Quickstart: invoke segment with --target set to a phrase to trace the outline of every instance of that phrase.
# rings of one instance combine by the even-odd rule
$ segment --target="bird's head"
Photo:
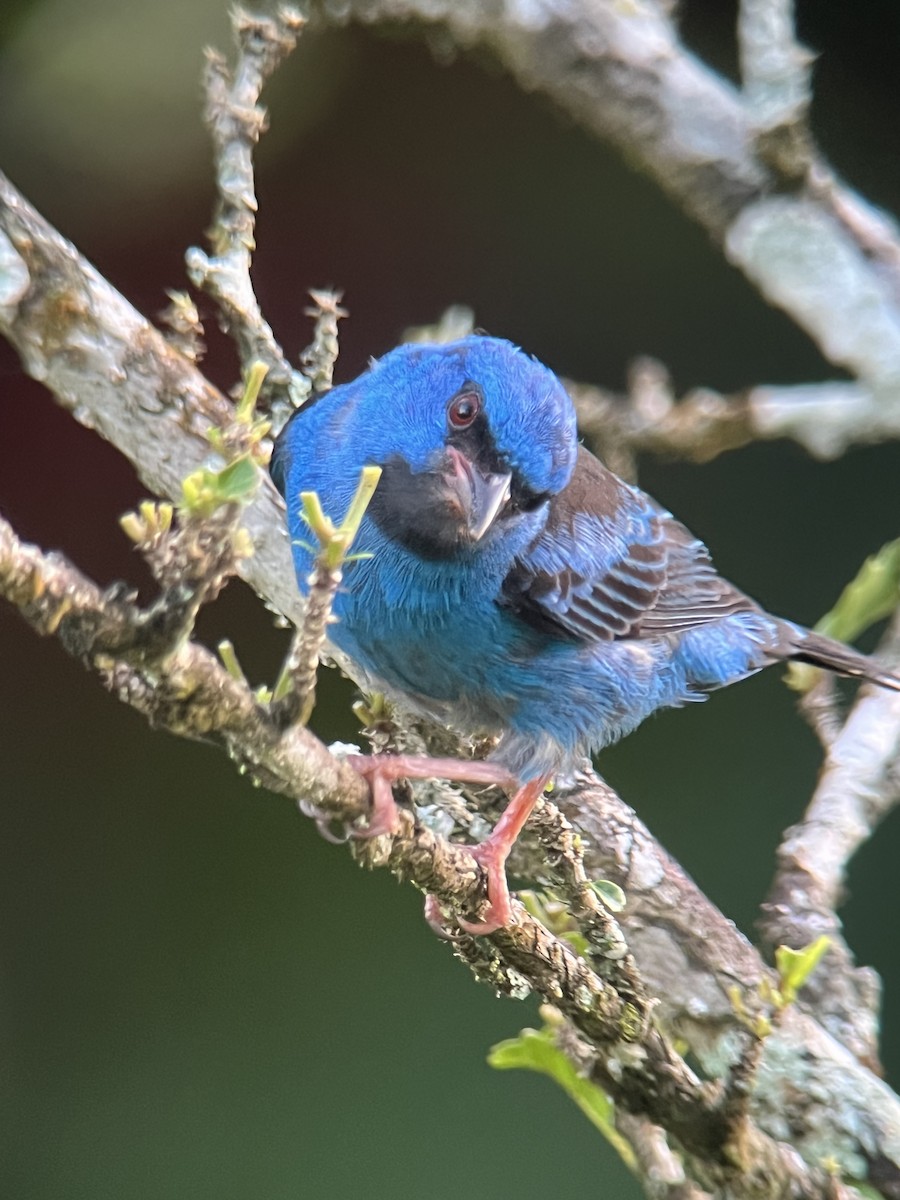
[[[372,519],[389,536],[426,558],[444,558],[491,540],[524,514],[536,511],[567,484],[574,467],[577,446],[573,405],[555,374],[505,340],[474,335],[448,345],[408,344],[393,350],[352,383],[334,389],[311,406],[309,432],[316,435],[301,449],[304,432],[304,409],[281,437],[273,470],[277,483],[286,458],[294,475],[300,458],[329,455],[329,444],[335,465],[351,462],[356,469],[372,463],[384,471],[369,510]]]

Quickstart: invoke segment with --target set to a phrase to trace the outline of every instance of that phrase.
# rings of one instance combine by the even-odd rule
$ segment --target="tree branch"
[[[236,680],[197,643],[182,643],[149,671],[138,657],[109,654],[108,645],[128,643],[125,631],[139,621],[140,612],[110,592],[105,593],[60,556],[50,556],[20,542],[7,522],[0,519],[0,595],[15,605],[38,632],[57,635],[66,648],[99,673],[107,687],[158,725],[179,735],[218,742],[255,781],[298,800],[311,801],[330,816],[349,822],[366,814],[371,800],[362,778],[332,758],[323,745],[299,726],[283,732],[243,681]],[[492,984],[521,993],[523,983],[554,1004],[597,1054],[593,1068],[608,1092],[629,1110],[664,1124],[695,1158],[704,1173],[729,1181],[734,1197],[758,1196],[758,1179],[773,1175],[798,1198],[815,1200],[827,1180],[822,1173],[802,1165],[793,1153],[753,1127],[743,1133],[748,1153],[736,1154],[713,1089],[701,1084],[632,1000],[625,1001],[564,942],[552,936],[516,902],[512,924],[484,940],[461,938],[460,950]],[[366,847],[363,855],[369,866],[384,866],[449,904],[472,910],[483,888],[482,871],[468,849],[442,841],[403,810],[398,835]]]
[[[183,479],[204,462],[209,453],[208,430],[227,425],[233,414],[230,402],[87,262],[68,241],[61,237],[0,173],[0,329],[20,355],[26,371],[49,388],[59,402],[84,426],[95,430],[129,458],[143,482],[154,494],[178,500]],[[239,565],[239,572],[275,610],[296,622],[302,618],[302,603],[295,585],[281,499],[266,480],[242,517],[254,546],[254,555]]]
[[[614,144],[629,161],[635,162],[723,246],[728,256],[770,302],[784,309],[816,342],[827,359],[857,375],[863,387],[854,397],[862,402],[853,423],[900,429],[900,235],[895,223],[841,183],[806,138],[766,141],[756,123],[760,56],[747,52],[756,20],[745,15],[745,59],[751,72],[749,100],[684,48],[668,8],[644,0],[631,4],[574,0],[562,6],[552,0],[513,0],[503,6],[503,18],[481,0],[320,0],[316,7],[332,22],[354,18],[362,22],[415,21],[441,26],[460,47],[484,46],[490,49],[524,89],[541,91],[584,128]],[[841,425],[848,397],[832,384],[807,397]],[[839,431],[832,440],[823,432],[824,454],[834,454],[847,436]],[[771,396],[771,418],[790,424],[779,397]],[[767,6],[786,27],[786,7],[773,1]],[[759,0],[752,8],[760,21],[768,19]],[[797,78],[790,83],[791,95],[797,95]]]

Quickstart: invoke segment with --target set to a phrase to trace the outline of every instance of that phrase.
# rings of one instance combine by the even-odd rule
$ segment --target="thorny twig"
[[[193,246],[186,254],[187,269],[192,282],[216,300],[225,329],[235,338],[244,367],[259,360],[268,368],[267,388],[274,398],[296,404],[309,392],[302,377],[292,370],[261,311],[250,278],[257,206],[252,156],[267,119],[266,111],[258,102],[264,83],[293,48],[305,22],[296,10],[282,6],[273,17],[254,16],[238,8],[232,17],[238,54],[232,70],[222,55],[212,50],[208,51],[206,79],[207,103],[206,118],[213,137],[216,154],[218,208],[210,235],[212,256]]]
[[[334,600],[343,578],[343,568],[365,512],[380,478],[381,469],[367,466],[361,473],[360,481],[343,521],[337,526],[325,515],[316,493],[302,493],[299,499],[310,534],[316,538],[320,547],[309,578],[305,616],[293,639],[289,653],[274,693],[272,713],[281,724],[286,726],[296,721],[306,725],[315,706],[315,687],[319,661],[325,647],[328,628],[333,619],[331,612]]]
[[[313,341],[301,352],[300,359],[301,365],[310,382],[314,396],[331,388],[334,368],[339,353],[338,332],[338,322],[348,316],[348,312],[341,306],[342,292],[330,289],[314,289],[309,292],[313,304],[303,311],[315,320]]]

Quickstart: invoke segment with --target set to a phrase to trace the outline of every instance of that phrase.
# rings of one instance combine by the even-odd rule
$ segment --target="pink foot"
[[[485,872],[488,902],[483,919],[476,922],[454,917],[454,923],[467,934],[478,936],[489,934],[509,924],[512,917],[511,899],[505,872],[505,864],[511,849],[547,783],[546,777],[530,780],[522,786],[503,766],[490,762],[384,754],[372,756],[349,755],[347,762],[369,782],[372,799],[371,813],[365,828],[348,830],[349,836],[364,838],[396,833],[399,827],[399,813],[393,797],[392,784],[399,779],[440,779],[497,786],[515,793],[488,838],[472,848],[472,853]],[[426,900],[426,918],[433,928],[447,936],[444,916],[436,899],[430,896]]]
[[[473,856],[485,872],[488,902],[482,918],[478,921],[471,921],[458,917],[452,919],[463,932],[473,936],[484,936],[508,925],[512,918],[512,904],[505,869],[506,860],[521,830],[531,813],[547,782],[544,777],[528,782],[518,789],[490,835],[481,843],[471,848]],[[425,917],[433,928],[446,934],[439,904],[434,897],[427,897]]]

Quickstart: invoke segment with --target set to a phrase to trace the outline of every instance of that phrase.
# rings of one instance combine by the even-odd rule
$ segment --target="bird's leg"
[[[506,877],[505,863],[514,844],[546,785],[548,777],[539,777],[519,786],[519,781],[505,768],[493,762],[385,754],[369,756],[348,755],[347,762],[369,782],[372,795],[372,812],[365,830],[353,830],[353,836],[369,837],[396,832],[398,815],[392,792],[392,783],[403,778],[439,778],[462,783],[494,785],[514,794],[487,839],[472,848],[472,854],[484,870],[487,878],[488,909],[482,921],[472,922],[457,918],[457,923],[467,934],[480,935],[491,933],[509,923],[512,914],[510,894]],[[432,896],[426,899],[426,918],[436,930],[442,927],[440,908]]]
[[[455,782],[494,785],[506,790],[517,785],[516,781],[507,770],[492,762],[402,755],[383,754],[371,756],[348,755],[346,761],[369,782],[372,796],[372,812],[365,829],[353,830],[353,836],[367,838],[397,831],[397,807],[392,795],[392,784],[400,779],[447,779]]]
[[[512,916],[511,900],[506,874],[505,863],[512,848],[547,783],[547,777],[541,777],[529,781],[517,789],[491,833],[484,841],[472,848],[473,855],[486,872],[487,880],[488,907],[483,920],[473,923],[457,917],[457,923],[465,932],[477,936],[491,933],[509,923]]]

